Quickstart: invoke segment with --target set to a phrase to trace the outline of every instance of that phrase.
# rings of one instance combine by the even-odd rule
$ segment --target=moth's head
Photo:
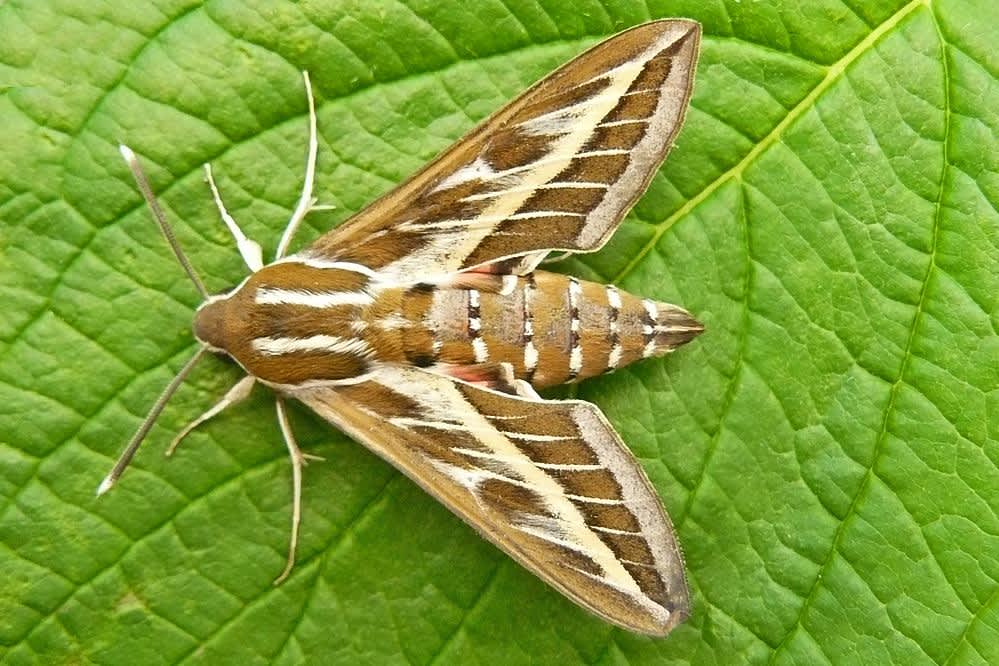
[[[229,301],[229,293],[209,297],[196,311],[193,323],[193,332],[197,340],[211,351],[218,353],[227,353],[227,317]]]

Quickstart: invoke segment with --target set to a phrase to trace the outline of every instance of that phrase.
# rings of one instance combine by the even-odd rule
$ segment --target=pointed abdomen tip
[[[665,347],[674,348],[689,342],[702,333],[705,329],[704,325],[684,309],[671,305],[661,304],[659,312],[659,316],[656,327],[657,339],[657,344]]]

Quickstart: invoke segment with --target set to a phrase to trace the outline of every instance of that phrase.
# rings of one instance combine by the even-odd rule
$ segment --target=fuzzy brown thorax
[[[364,374],[373,353],[357,335],[358,323],[363,321],[366,307],[374,303],[368,275],[354,270],[311,266],[306,262],[288,261],[268,265],[256,272],[229,294],[214,297],[200,307],[195,318],[194,331],[197,338],[214,350],[225,352],[257,378],[271,384],[298,386],[306,383],[349,379]]]

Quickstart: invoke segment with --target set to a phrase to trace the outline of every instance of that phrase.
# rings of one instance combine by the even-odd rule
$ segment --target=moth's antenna
[[[207,347],[202,347],[187,362],[161,394],[150,410],[147,415],[108,475],[103,479],[96,492],[97,496],[104,494],[115,484],[129,464],[143,441],[167,403],[206,351]]]
[[[203,299],[207,299],[209,295],[203,283],[179,245],[151,188],[134,152],[123,144],[119,144],[119,150],[126,162],[135,180],[137,185],[161,231],[171,247],[175,255]]]
[[[207,347],[201,347],[188,361],[164,390],[156,401],[108,475],[104,478],[95,493],[99,496],[108,491],[116,482],[130,463],[143,441],[167,403],[206,351]],[[133,175],[134,179],[151,212],[153,217],[177,258],[203,299],[208,299],[209,295],[204,285],[178,243],[152,190],[134,152],[122,143],[118,148]]]

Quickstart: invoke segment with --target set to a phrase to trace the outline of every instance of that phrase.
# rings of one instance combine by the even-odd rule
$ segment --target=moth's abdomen
[[[614,287],[541,271],[495,283],[495,289],[442,288],[410,298],[408,317],[422,318],[422,326],[415,327],[405,344],[406,357],[419,366],[434,363],[461,365],[503,362],[512,364],[516,376],[539,388],[580,380],[618,368],[640,359],[667,353],[699,334],[704,328],[681,307],[639,298]]]

